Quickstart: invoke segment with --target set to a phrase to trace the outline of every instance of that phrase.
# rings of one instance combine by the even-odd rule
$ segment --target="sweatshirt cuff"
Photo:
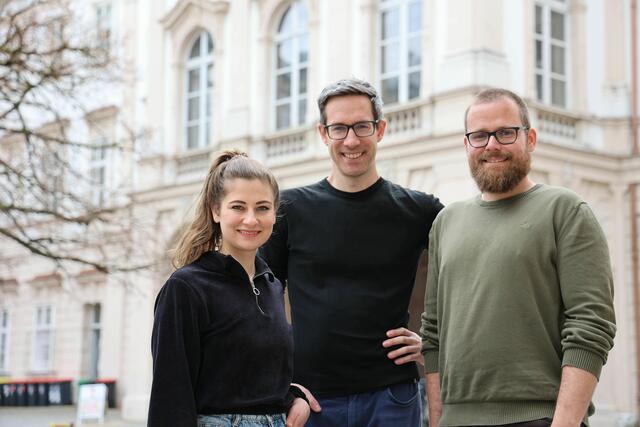
[[[439,351],[429,351],[424,353],[424,365],[425,373],[439,373]]]
[[[563,353],[562,367],[567,366],[575,367],[591,373],[599,380],[600,375],[603,364],[603,361],[601,357],[594,353],[580,348],[569,348]]]

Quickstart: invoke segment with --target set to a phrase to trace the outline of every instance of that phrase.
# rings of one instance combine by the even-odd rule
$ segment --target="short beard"
[[[527,151],[522,154],[515,154],[507,153],[509,164],[503,171],[492,171],[488,168],[484,167],[483,157],[475,159],[469,159],[469,165],[471,173],[478,187],[482,193],[505,193],[510,191],[516,187],[530,172],[531,154]]]

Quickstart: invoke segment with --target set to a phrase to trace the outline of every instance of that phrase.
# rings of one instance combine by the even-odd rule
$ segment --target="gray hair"
[[[527,128],[531,127],[528,108],[522,98],[510,90],[499,88],[489,88],[482,91],[475,95],[474,100],[465,111],[464,120],[465,132],[467,132],[467,119],[470,108],[475,105],[494,102],[506,98],[515,102],[519,110],[520,117],[523,127]]]
[[[352,78],[339,80],[325,87],[321,92],[318,98],[317,102],[320,114],[320,123],[326,124],[326,117],[325,108],[328,101],[333,97],[353,95],[363,95],[370,99],[374,120],[379,120],[383,118],[383,101],[375,88],[369,83],[363,80]]]

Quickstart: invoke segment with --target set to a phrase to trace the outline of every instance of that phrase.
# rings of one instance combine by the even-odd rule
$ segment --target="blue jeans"
[[[417,382],[394,384],[384,389],[333,398],[318,399],[322,409],[320,413],[311,412],[311,415],[305,426],[308,427],[420,427],[422,404],[419,396]]]
[[[197,427],[285,427],[285,414],[259,415],[233,414],[219,414],[217,415],[198,415]]]

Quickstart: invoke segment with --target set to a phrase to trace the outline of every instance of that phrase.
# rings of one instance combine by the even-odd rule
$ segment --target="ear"
[[[376,135],[377,142],[380,142],[384,136],[386,129],[387,124],[386,120],[382,119],[378,122],[377,126],[377,130]]]
[[[326,133],[326,130],[323,124],[322,123],[318,123],[317,125],[317,129],[320,136],[323,142],[326,146],[329,146],[330,145],[330,141]]]
[[[215,205],[212,209],[212,213],[214,221],[214,222],[219,223],[220,221],[220,207],[219,205]]]
[[[537,144],[537,132],[534,128],[530,128],[527,133],[527,148],[529,152],[534,152]]]

